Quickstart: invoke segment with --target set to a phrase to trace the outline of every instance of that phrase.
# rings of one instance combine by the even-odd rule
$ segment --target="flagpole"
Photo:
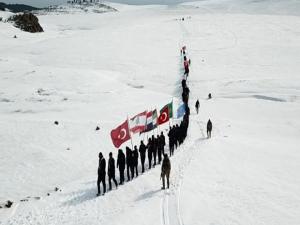
[[[128,117],[128,113],[127,116],[127,120],[129,131],[130,140],[131,140],[132,149],[133,151],[133,146],[132,137],[130,129],[130,125]]]

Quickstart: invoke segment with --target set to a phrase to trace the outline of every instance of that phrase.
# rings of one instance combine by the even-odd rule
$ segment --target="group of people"
[[[106,191],[106,173],[108,176],[109,188],[110,191],[112,188],[112,180],[114,183],[116,188],[120,185],[124,184],[125,180],[125,170],[126,168],[127,182],[131,180],[139,175],[139,160],[141,165],[141,173],[145,173],[146,156],[148,160],[148,170],[154,167],[158,164],[162,164],[161,169],[162,189],[166,189],[165,180],[167,181],[167,188],[169,188],[169,180],[171,168],[171,163],[168,155],[165,151],[166,139],[163,132],[155,136],[154,133],[148,140],[146,144],[141,140],[139,147],[135,145],[132,149],[127,146],[125,154],[121,148],[118,152],[116,164],[111,151],[109,155],[107,170],[107,174],[106,171],[106,161],[101,152],[99,154],[98,178],[97,183],[98,191],[97,196],[101,195],[100,185],[102,184],[103,188],[103,195]],[[189,72],[189,67],[191,63],[191,59],[187,59],[186,52],[186,47],[184,46],[181,50],[181,54],[183,58],[184,75],[181,83],[182,85],[182,100],[185,106],[185,112],[183,119],[179,125],[177,124],[169,127],[168,137],[169,141],[169,155],[172,156],[177,148],[183,143],[187,136],[187,132],[189,124],[190,109],[188,104],[190,91],[186,83]],[[115,175],[116,167],[119,171],[119,178],[120,176],[119,184],[116,180]]]
[[[116,164],[112,152],[109,153],[109,157],[108,162],[107,171],[109,186],[109,190],[113,189],[112,188],[112,180],[114,183],[116,188],[120,185],[124,184],[125,180],[125,171],[126,169],[127,182],[131,180],[139,175],[139,160],[141,165],[141,173],[145,173],[145,168],[146,156],[148,159],[148,169],[154,168],[158,164],[162,164],[162,170],[165,174],[169,174],[168,167],[170,167],[170,163],[169,159],[168,154],[165,153],[165,147],[166,143],[164,135],[162,131],[161,134],[156,136],[152,135],[153,136],[148,139],[148,143],[146,145],[142,140],[138,148],[135,144],[133,149],[127,146],[125,154],[121,148],[118,152]],[[103,188],[103,195],[106,191],[106,161],[103,156],[103,155],[100,151],[99,155],[98,178],[97,183],[98,191],[97,196],[101,195],[100,185],[102,184]],[[116,167],[119,171],[119,175],[120,179],[118,184],[115,178]],[[168,188],[169,186],[169,182],[168,175],[167,178]]]

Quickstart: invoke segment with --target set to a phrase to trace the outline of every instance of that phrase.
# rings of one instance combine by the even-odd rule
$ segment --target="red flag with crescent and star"
[[[157,123],[160,125],[168,121],[169,121],[169,108],[170,107],[166,106],[162,109],[161,108],[160,115],[158,118]]]
[[[125,142],[130,139],[130,135],[129,131],[128,120],[125,121],[125,122],[116,128],[111,131],[111,138],[113,143],[116,148],[118,148]]]

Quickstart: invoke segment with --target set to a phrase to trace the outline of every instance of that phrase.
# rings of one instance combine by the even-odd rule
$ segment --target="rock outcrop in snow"
[[[12,16],[7,20],[13,22],[15,27],[19,28],[24,31],[33,33],[42,32],[43,32],[43,29],[39,23],[37,16],[36,16],[31,13],[25,13],[21,14],[17,14],[13,16]]]

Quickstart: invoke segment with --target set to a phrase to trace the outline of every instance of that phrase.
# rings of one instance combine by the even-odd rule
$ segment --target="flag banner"
[[[157,126],[157,111],[155,108],[155,110],[147,112],[146,121],[146,126],[144,132],[147,132],[152,130],[156,128]]]
[[[130,139],[130,135],[129,131],[128,120],[125,121],[125,122],[116,128],[111,131],[111,138],[113,143],[116,148],[118,148],[125,142]]]
[[[129,124],[130,130],[132,133],[137,133],[142,132],[144,131],[146,127],[147,111],[145,111],[143,112],[138,114],[129,120]]]
[[[177,110],[177,118],[183,117],[186,111],[186,107],[184,103],[180,105]]]
[[[167,106],[168,110],[168,116],[169,118],[173,118],[173,101],[167,104],[160,110],[160,114],[162,114],[162,110],[163,112],[164,110]]]
[[[169,109],[168,105],[167,105],[161,109],[160,112],[160,116],[158,118],[157,123],[160,125],[168,121],[169,121],[170,116]]]
[[[152,117],[153,128],[154,127],[153,129],[157,127],[157,118],[158,118],[157,114],[157,110],[155,110],[157,109],[153,110]]]

